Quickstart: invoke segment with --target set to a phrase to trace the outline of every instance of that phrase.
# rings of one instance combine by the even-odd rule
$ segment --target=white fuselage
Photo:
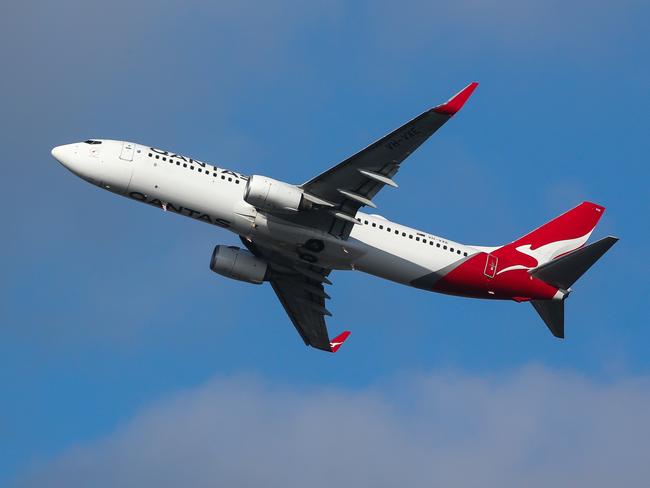
[[[354,269],[393,281],[414,286],[413,281],[425,275],[441,271],[483,250],[455,242],[396,223],[377,215],[370,215],[360,212],[355,216],[360,225],[355,225],[348,239],[344,241],[324,232],[294,224],[277,215],[265,214],[246,202],[243,197],[248,177],[241,174],[173,153],[122,141],[98,140],[93,143],[79,143],[56,147],[52,154],[70,170],[87,181],[120,195],[227,229],[243,237],[262,242],[294,259],[299,258],[298,248],[308,239],[318,238],[327,244],[318,262],[334,269]]]

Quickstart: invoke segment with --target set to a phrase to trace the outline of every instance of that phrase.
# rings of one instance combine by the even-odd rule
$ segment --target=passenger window
[[[468,255],[468,253],[466,252],[464,252],[464,256],[467,257]]]
[[[438,248],[442,247],[441,246],[440,243],[437,243],[436,246]]]
[[[368,221],[366,220],[364,220],[364,224],[367,225],[368,225]]]
[[[373,222],[372,225],[372,227],[376,227],[376,223]]]
[[[154,157],[157,159],[161,158],[160,157],[158,154]]]
[[[454,248],[450,248],[450,251],[453,252],[454,252]]]
[[[399,231],[397,230],[395,230],[395,234],[398,235],[399,235]]]
[[[382,229],[383,231],[383,225],[379,225],[379,229]]]
[[[418,237],[416,237],[416,241],[420,241],[420,238]]]
[[[413,239],[413,235],[409,235],[409,239]]]

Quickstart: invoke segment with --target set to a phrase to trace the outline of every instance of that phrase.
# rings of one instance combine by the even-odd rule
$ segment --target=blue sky
[[[189,485],[294,486],[338,480],[374,486],[408,480],[415,487],[438,481],[459,486],[588,483],[595,486],[638,482],[650,473],[639,452],[647,452],[650,423],[649,292],[645,243],[650,239],[647,116],[650,99],[648,5],[643,2],[455,2],[451,5],[420,1],[398,6],[393,2],[124,2],[99,3],[71,1],[9,5],[1,19],[3,172],[4,221],[0,313],[0,486],[69,486],[74,479],[95,486]],[[377,197],[380,215],[463,242],[488,245],[505,243],[588,198],[608,208],[594,236],[615,235],[622,239],[577,285],[567,304],[567,340],[555,341],[529,305],[475,301],[426,293],[356,273],[333,273],[330,331],[351,329],[354,334],[335,357],[304,347],[270,289],[227,280],[208,271],[209,258],[215,243],[237,244],[236,235],[105,193],[73,176],[49,156],[52,146],[93,137],[131,140],[179,152],[235,170],[300,184],[475,80],[481,84],[465,108],[402,166],[398,190],[387,189]]]

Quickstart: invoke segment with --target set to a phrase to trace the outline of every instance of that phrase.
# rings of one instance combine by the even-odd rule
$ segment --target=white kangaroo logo
[[[497,275],[509,271],[520,269],[532,269],[557,257],[563,254],[577,249],[585,244],[593,231],[593,229],[585,235],[577,238],[552,242],[539,247],[536,249],[532,249],[530,244],[518,246],[516,250],[535,259],[536,263],[534,266],[515,265],[507,267],[499,271]]]

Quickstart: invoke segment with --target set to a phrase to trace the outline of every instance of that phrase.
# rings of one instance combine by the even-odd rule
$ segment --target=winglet
[[[433,108],[435,112],[452,116],[459,111],[479,84],[476,82],[472,82],[451,98],[446,102]]]
[[[330,348],[332,353],[335,353],[345,341],[348,337],[350,335],[350,331],[345,331],[330,341]]]

